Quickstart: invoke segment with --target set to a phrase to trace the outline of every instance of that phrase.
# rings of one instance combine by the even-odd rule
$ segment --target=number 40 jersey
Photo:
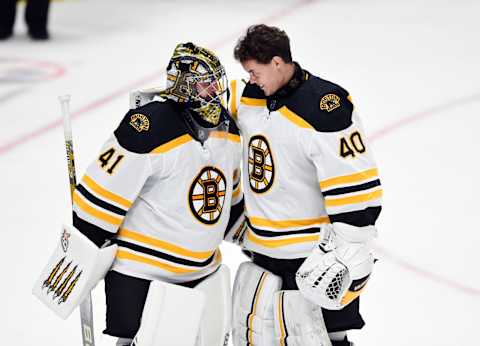
[[[349,95],[344,89],[335,84],[313,76],[296,65],[295,76],[289,84],[274,95],[267,97],[258,85],[232,80],[230,107],[242,135],[243,148],[242,181],[248,227],[244,243],[247,249],[270,257],[287,259],[307,257],[317,241],[320,225],[330,222],[342,222],[358,226],[373,225],[380,211],[382,191],[376,165],[364,134],[360,120],[355,111]]]

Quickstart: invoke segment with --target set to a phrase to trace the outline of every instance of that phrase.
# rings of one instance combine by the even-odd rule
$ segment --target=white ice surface
[[[52,3],[50,17],[51,41],[39,43],[28,40],[23,19],[23,5],[19,5],[15,38],[0,44],[0,206],[2,250],[0,254],[0,329],[4,345],[81,345],[78,312],[62,322],[31,295],[31,287],[54,246],[61,223],[69,213],[69,197],[62,129],[56,123],[60,117],[57,95],[72,94],[73,130],[77,170],[80,176],[128,108],[128,90],[163,85],[165,66],[176,42],[192,41],[215,50],[226,66],[230,78],[247,77],[231,55],[236,40],[248,25],[263,22],[279,26],[287,31],[291,39],[294,58],[313,73],[336,82],[348,89],[361,113],[375,153],[384,187],[384,209],[379,219],[378,262],[370,284],[363,296],[361,310],[367,324],[363,331],[350,333],[357,346],[404,346],[408,345],[455,346],[480,345],[480,301],[478,201],[480,190],[478,182],[480,109],[480,2],[468,0],[386,0],[302,1],[280,0],[202,0],[136,0],[69,0]],[[99,285],[94,293],[97,340],[104,325],[103,286]],[[222,248],[224,261],[233,271],[244,258],[236,247],[225,244]]]

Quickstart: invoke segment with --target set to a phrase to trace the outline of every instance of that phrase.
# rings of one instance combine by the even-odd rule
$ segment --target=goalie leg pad
[[[194,346],[196,341],[202,315],[205,306],[206,298],[204,292],[197,290],[163,282],[159,281],[152,281],[149,289],[142,316],[140,327],[134,339],[133,345],[140,346],[157,346],[164,345],[187,346]]]
[[[196,286],[194,290],[200,290],[206,295],[206,307],[203,314],[201,324],[199,335],[197,341],[197,346],[222,346],[227,345],[231,326],[232,302],[231,298],[230,277],[230,271],[227,266],[221,265],[219,269]]]
[[[105,275],[110,268],[114,260],[117,249],[116,245],[109,246],[100,249],[79,231],[74,227],[70,225],[64,225],[59,241],[53,253],[36,282],[33,289],[33,294],[42,301],[45,305],[62,318],[66,319],[77,306],[84,300],[87,295]]]
[[[306,300],[298,290],[290,290],[288,291],[280,291],[275,293],[274,302],[274,309],[275,345],[304,346],[332,346],[325,325],[322,313],[321,307]]]
[[[274,293],[280,290],[282,283],[281,278],[273,274],[250,262],[244,262],[240,266],[237,272],[233,290],[233,344],[236,346],[251,345],[262,346],[275,346],[274,331],[273,301]]]

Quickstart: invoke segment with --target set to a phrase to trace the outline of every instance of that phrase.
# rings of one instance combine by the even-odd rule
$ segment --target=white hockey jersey
[[[230,121],[228,133],[213,132],[203,144],[192,137],[174,102],[170,101],[161,102],[155,101],[129,111],[111,137],[104,145],[98,158],[90,165],[74,193],[74,218],[78,227],[100,232],[107,231],[117,235],[112,239],[119,247],[112,269],[124,274],[149,280],[156,279],[174,283],[194,280],[214,272],[221,262],[221,254],[218,247],[223,238],[229,219],[231,203],[236,203],[242,198],[238,188],[234,192],[234,171],[240,166],[240,137],[234,121]]]
[[[382,191],[377,169],[358,116],[347,92],[339,86],[311,75],[297,66],[295,77],[283,91],[267,98],[258,86],[240,81],[232,81],[230,107],[241,133],[243,146],[242,181],[248,227],[244,243],[247,250],[275,258],[301,258],[309,255],[318,238],[319,226],[324,223],[337,221],[362,226],[374,223],[380,211]]]

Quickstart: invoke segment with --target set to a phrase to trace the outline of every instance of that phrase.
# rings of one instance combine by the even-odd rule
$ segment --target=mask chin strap
[[[184,119],[188,129],[193,138],[203,144],[208,138],[209,133],[208,128],[198,125],[198,122],[205,122],[194,110],[193,108],[186,108],[182,113],[183,119]]]
[[[182,112],[182,116],[190,133],[194,139],[202,143],[202,144],[208,139],[210,132],[219,130],[220,129],[223,131],[228,131],[228,127],[229,125],[228,121],[225,117],[221,112],[218,124],[214,125],[210,123],[205,120],[192,107],[188,107]]]

